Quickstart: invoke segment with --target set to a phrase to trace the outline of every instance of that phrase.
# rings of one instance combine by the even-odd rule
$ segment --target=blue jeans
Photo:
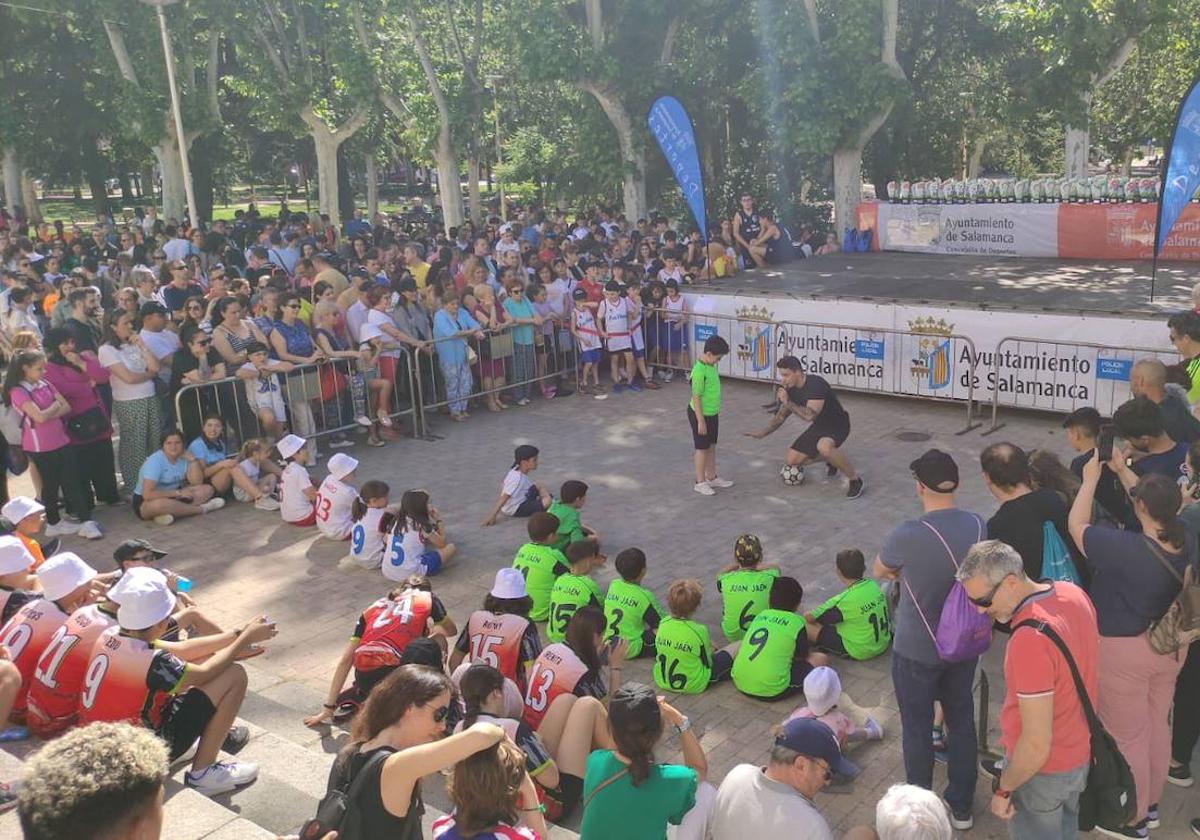
[[[934,701],[940,701],[943,709],[948,742],[948,783],[944,797],[956,814],[971,813],[978,772],[976,766],[976,733],[972,688],[977,658],[957,663],[925,664],[892,652],[892,674],[902,725],[902,746],[907,782],[932,790],[934,755],[931,736],[934,716]]]
[[[1074,840],[1078,833],[1079,798],[1086,785],[1089,765],[1085,764],[1074,770],[1059,773],[1037,774],[1013,792],[1012,801],[1015,813],[1008,827],[1011,840]]]

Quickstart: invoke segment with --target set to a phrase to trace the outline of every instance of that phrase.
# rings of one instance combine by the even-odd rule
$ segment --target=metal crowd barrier
[[[790,354],[799,358],[807,373],[819,375],[841,390],[944,401],[965,401],[966,422],[961,435],[981,425],[974,420],[978,359],[973,340],[963,334],[953,333],[934,321],[911,330],[793,321],[776,321],[765,315],[735,316],[688,312],[684,331],[687,347],[680,360],[663,360],[658,338],[651,339],[648,331],[672,314],[662,309],[647,310],[647,342],[649,363],[675,369],[690,368],[689,353],[698,354],[709,335],[721,335],[731,347],[719,369],[723,376],[771,383],[777,380],[777,360]]]
[[[371,379],[379,377],[378,364],[373,370],[361,370],[360,360],[341,358],[324,362],[298,366],[288,373],[275,373],[275,382],[280,385],[286,416],[276,418],[293,432],[308,439],[346,433],[362,428],[357,418],[364,415],[373,420],[380,412],[369,386]],[[267,437],[248,389],[260,387],[257,383],[232,376],[210,382],[185,385],[174,395],[175,421],[188,440],[197,435],[204,418],[215,414],[223,419],[230,444],[237,448],[245,439]],[[410,418],[415,435],[423,434],[422,419],[417,400],[419,389],[415,384],[411,354],[402,348],[395,368],[389,416],[394,419]]]
[[[518,399],[545,396],[556,383],[570,383],[572,388],[578,388],[577,348],[569,331],[556,328],[551,333],[542,333],[539,327],[532,327],[542,340],[540,345],[518,345],[513,338],[513,326],[498,332],[484,331],[484,339],[449,337],[428,342],[428,350],[417,353],[418,365],[428,365],[428,372],[415,378],[423,436],[432,439],[438,438],[429,431],[430,413],[455,413],[465,410],[471,400],[495,394],[505,393]],[[463,359],[463,343],[471,349]]]
[[[1116,407],[1131,397],[1128,382],[1132,365],[1140,359],[1157,358],[1169,366],[1179,362],[1178,352],[1173,349],[1117,346],[1099,343],[1050,340],[1030,337],[1006,336],[999,341],[988,366],[990,372],[988,385],[992,390],[992,426],[982,434],[989,434],[1004,426],[997,420],[1001,394],[1010,395],[1005,404],[1020,408],[1066,413],[1085,406],[1095,407],[1103,416],[1111,416]],[[1036,378],[1019,379],[1020,375],[1027,372],[1035,373]],[[1070,348],[1074,351],[1064,355],[1058,348]]]

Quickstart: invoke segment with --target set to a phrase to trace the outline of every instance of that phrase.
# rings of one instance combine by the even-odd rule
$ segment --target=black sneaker
[[[831,479],[835,477],[838,473],[838,469],[835,465],[831,464],[827,464],[827,477]]]
[[[1094,830],[1101,834],[1121,840],[1146,840],[1149,834],[1144,822],[1136,826],[1125,826],[1117,828],[1112,828],[1100,825],[1096,825]]]
[[[997,759],[985,759],[980,760],[979,765],[980,769],[991,777],[998,780],[1002,774],[1003,764],[1001,760]]]
[[[249,731],[247,726],[236,724],[230,728],[221,748],[225,753],[235,754],[245,746],[249,739]]]
[[[846,495],[846,498],[851,499],[856,499],[863,495],[864,489],[864,480],[860,477],[850,481]]]
[[[1167,781],[1175,786],[1184,787],[1191,787],[1194,783],[1194,779],[1191,773],[1189,765],[1185,764],[1175,765],[1170,767],[1168,772]]]
[[[1148,806],[1145,824],[1147,829],[1155,830],[1161,827],[1161,821],[1158,803]]]
[[[960,831],[966,831],[973,828],[973,816],[969,810],[960,813],[950,809],[951,824],[954,829]]]

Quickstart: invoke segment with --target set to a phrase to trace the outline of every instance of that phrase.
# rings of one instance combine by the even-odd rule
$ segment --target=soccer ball
[[[802,466],[784,464],[780,470],[780,476],[783,483],[788,486],[799,486],[804,482],[805,476],[804,470]]]

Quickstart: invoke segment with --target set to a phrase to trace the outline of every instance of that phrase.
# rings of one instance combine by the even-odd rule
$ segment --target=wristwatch
[[[675,733],[679,735],[691,729],[692,724],[688,717],[684,716],[681,723],[673,726]]]

